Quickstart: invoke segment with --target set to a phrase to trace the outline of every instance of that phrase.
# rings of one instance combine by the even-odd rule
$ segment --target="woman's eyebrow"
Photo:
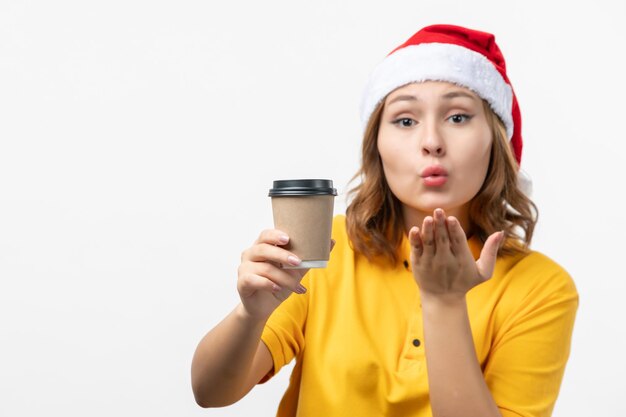
[[[477,97],[469,93],[462,91],[453,91],[443,94],[441,99],[447,99],[449,100],[454,98],[463,97],[476,101]],[[420,101],[419,97],[412,95],[400,95],[395,97],[389,101],[388,105],[401,101]]]
[[[448,93],[447,93],[442,96],[443,99],[450,99],[460,97],[464,97],[469,98],[473,100],[477,100],[477,99],[474,95],[461,91],[453,91]]]
[[[399,95],[391,100],[387,105],[390,105],[396,102],[401,101],[419,101],[419,100],[416,96],[410,95]]]

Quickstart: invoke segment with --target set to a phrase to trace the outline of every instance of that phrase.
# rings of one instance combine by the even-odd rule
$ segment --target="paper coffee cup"
[[[281,180],[273,181],[273,186],[268,193],[271,198],[274,223],[274,227],[286,233],[290,237],[290,241],[284,247],[299,257],[303,262],[298,266],[282,266],[286,269],[296,269],[323,268],[327,266],[330,254],[330,244],[334,203],[334,198],[337,194],[332,181],[324,179],[296,179],[294,180]]]

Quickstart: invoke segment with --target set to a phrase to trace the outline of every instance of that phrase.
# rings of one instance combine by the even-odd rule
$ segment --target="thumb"
[[[485,281],[492,277],[499,248],[504,239],[504,231],[499,231],[489,236],[483,247],[479,258],[476,262],[477,270],[481,278]]]

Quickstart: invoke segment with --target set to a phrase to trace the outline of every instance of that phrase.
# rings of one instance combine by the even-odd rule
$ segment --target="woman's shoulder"
[[[333,217],[332,227],[333,229],[333,235],[336,233],[346,233],[346,218],[345,214],[338,214]]]
[[[577,296],[577,291],[574,280],[568,271],[559,263],[547,255],[537,250],[531,250],[527,253],[504,258],[501,272],[517,285],[524,286],[533,290],[543,289],[546,293],[561,294],[572,296]]]
[[[349,241],[349,237],[347,232],[346,217],[344,214],[339,214],[334,216],[332,224],[332,238],[335,242],[335,248],[346,247],[350,248]]]

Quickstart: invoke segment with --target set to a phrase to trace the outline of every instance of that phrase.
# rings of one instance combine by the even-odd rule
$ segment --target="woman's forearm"
[[[502,417],[486,384],[476,355],[465,298],[453,297],[448,299],[432,296],[422,295],[422,305],[424,325],[424,337],[431,405],[434,417]]]
[[[249,380],[250,373],[256,352],[259,347],[261,335],[265,322],[249,317],[240,304],[223,320],[204,336],[198,345],[192,361],[192,387],[197,403],[204,407],[218,407],[232,404],[244,396],[253,385]]]

